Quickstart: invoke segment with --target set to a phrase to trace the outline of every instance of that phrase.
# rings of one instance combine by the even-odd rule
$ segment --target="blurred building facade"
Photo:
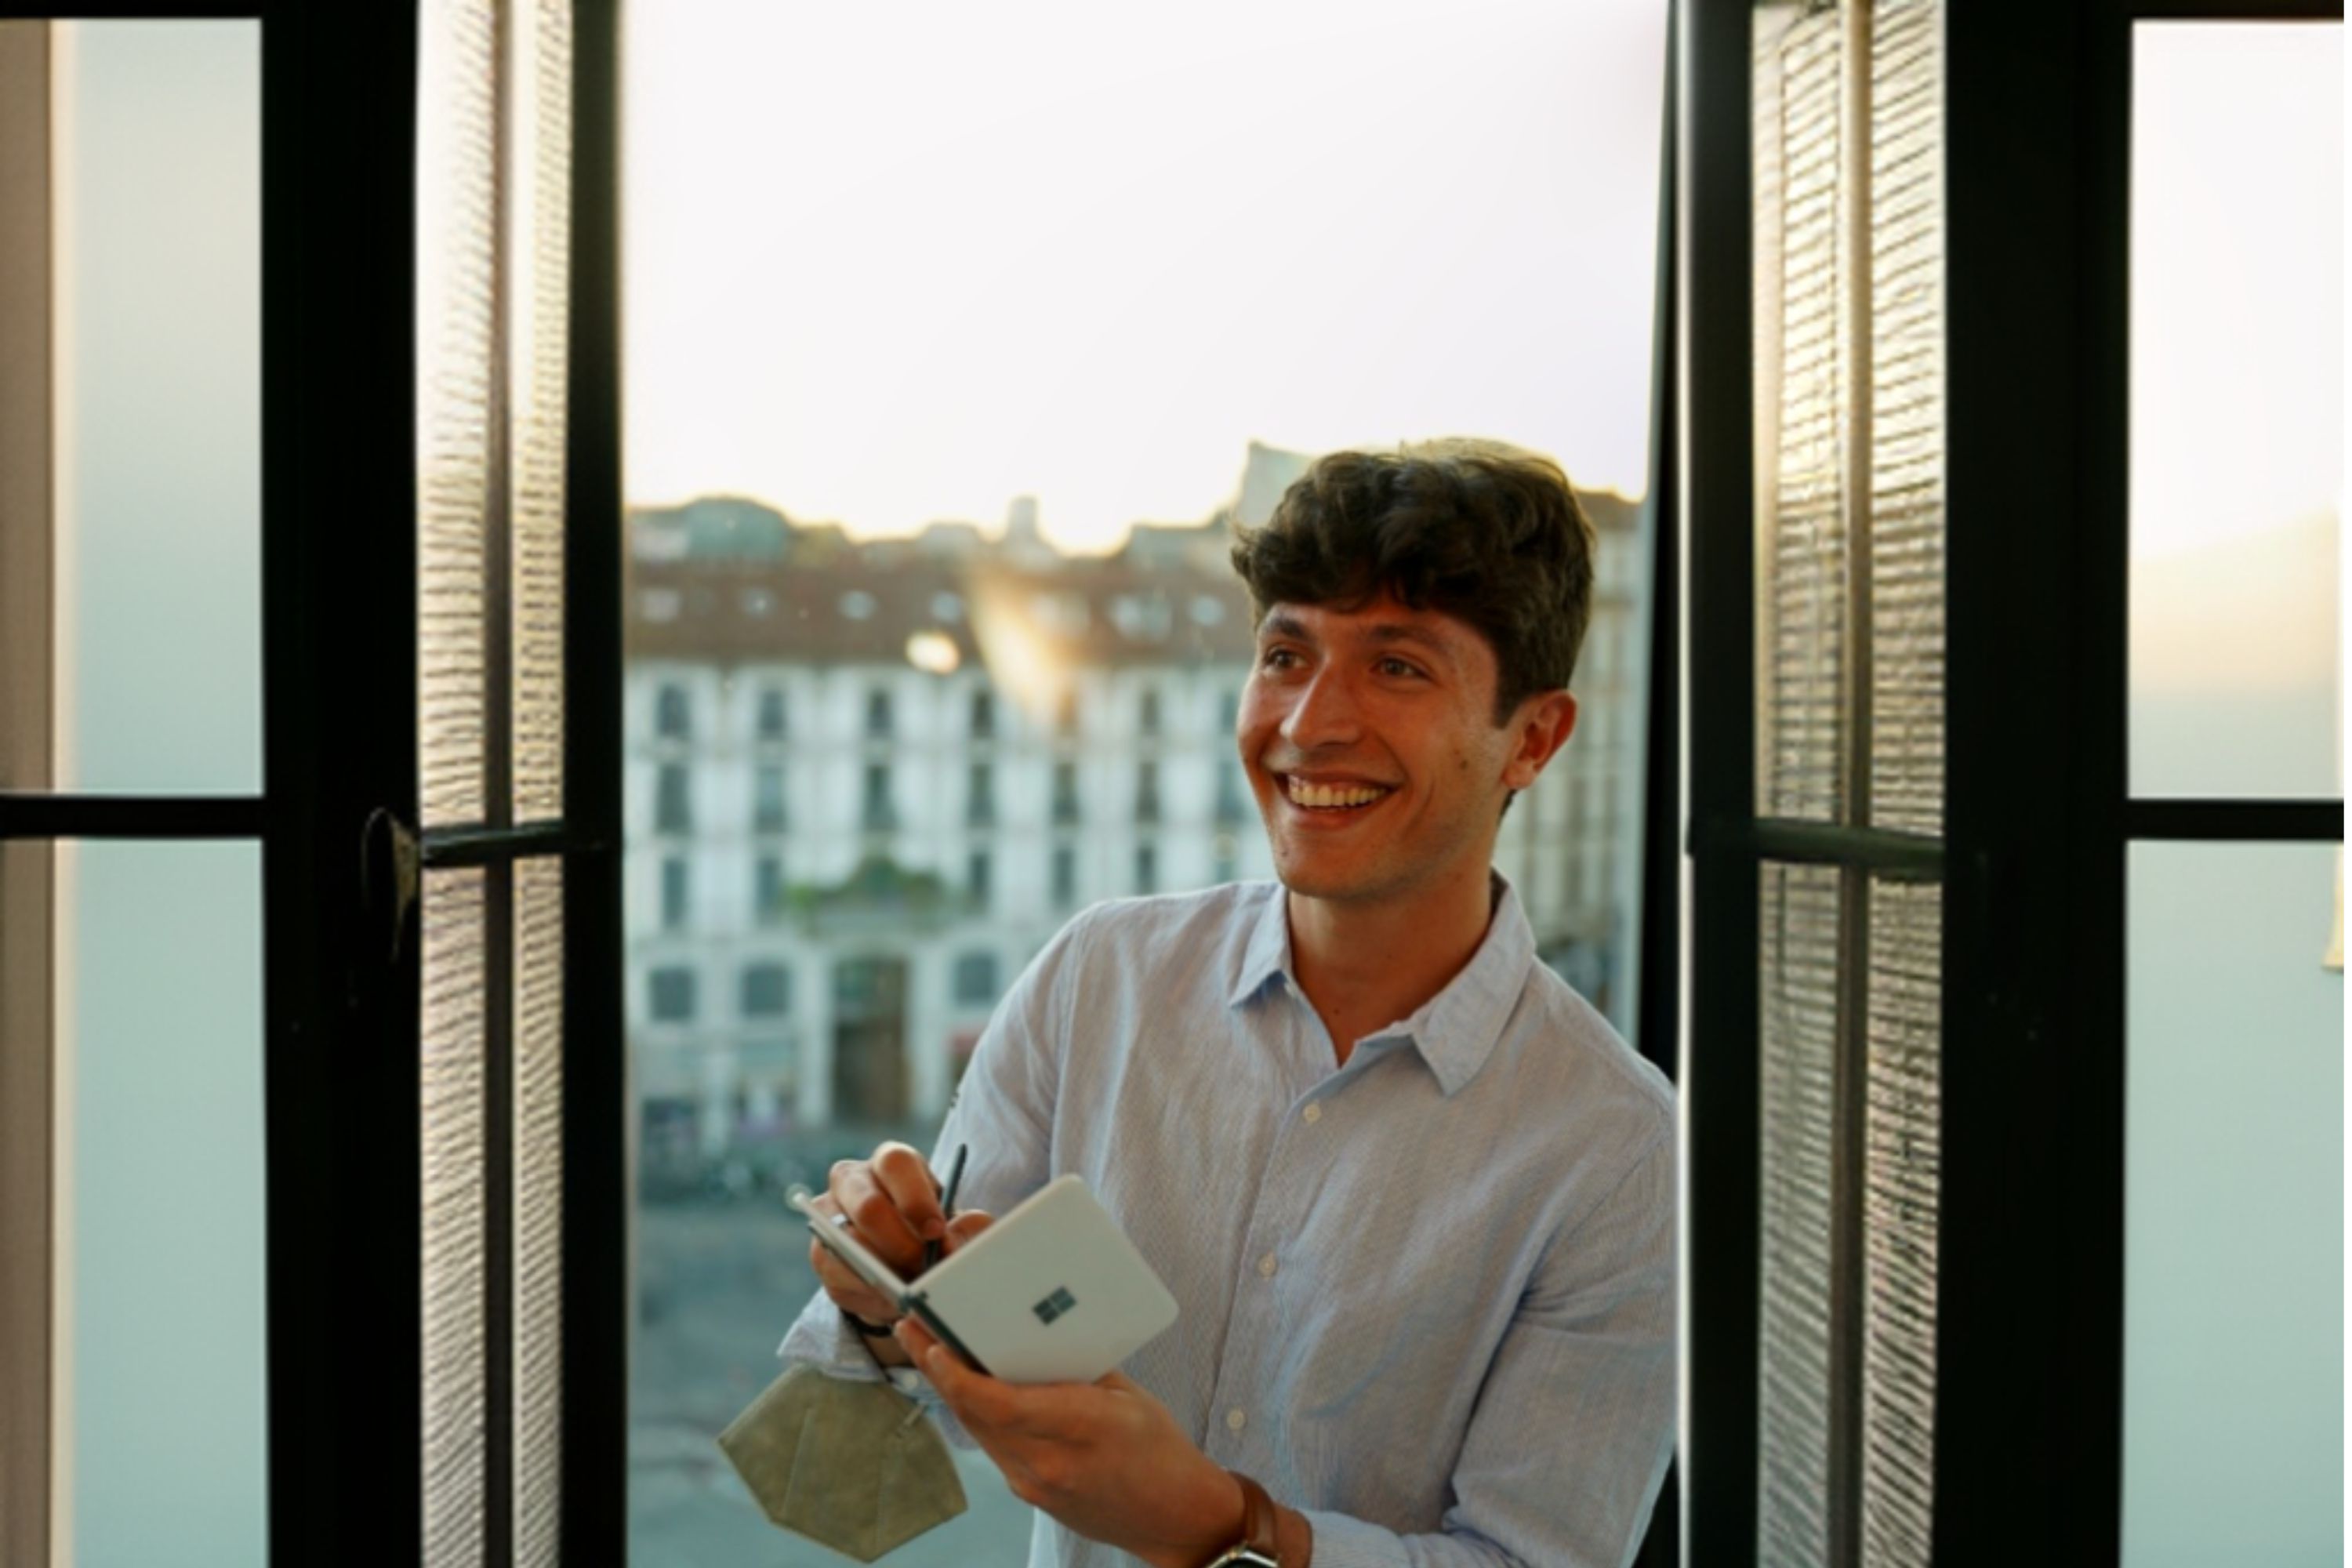
[[[755,502],[720,497],[632,515],[625,685],[626,1016],[648,1186],[695,1183],[723,1161],[756,1166],[788,1138],[826,1129],[850,1139],[936,1122],[992,1008],[1019,971],[1076,910],[1093,901],[1271,875],[1271,860],[1232,736],[1253,642],[1245,593],[1227,561],[1233,520],[1257,523],[1308,458],[1253,445],[1237,502],[1199,525],[1141,524],[1109,558],[1063,557],[1037,535],[1034,501],[1018,499],[1001,533],[945,522],[910,539],[852,543],[837,526],[798,524]],[[1522,890],[1544,957],[1604,1010],[1629,923],[1640,742],[1634,505],[1606,493],[1584,498],[1602,537],[1596,609],[1578,672],[1580,726],[1568,749],[1507,817],[1496,860]]]

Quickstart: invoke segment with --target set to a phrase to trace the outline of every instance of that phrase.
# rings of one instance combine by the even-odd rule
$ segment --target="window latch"
[[[370,814],[363,827],[361,858],[361,893],[363,909],[387,935],[386,964],[398,963],[410,910],[417,897],[421,872],[421,846],[418,835],[389,808],[378,807]]]

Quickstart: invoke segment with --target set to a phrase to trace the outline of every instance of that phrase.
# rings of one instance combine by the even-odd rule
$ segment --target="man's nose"
[[[1358,737],[1359,713],[1354,693],[1341,673],[1328,668],[1317,673],[1297,694],[1282,726],[1283,738],[1293,747],[1301,750],[1349,742]]]

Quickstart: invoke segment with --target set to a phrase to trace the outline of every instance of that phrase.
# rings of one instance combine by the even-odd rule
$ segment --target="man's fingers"
[[[988,1228],[992,1223],[992,1216],[984,1211],[969,1210],[959,1213],[948,1221],[945,1251],[950,1255]]]
[[[885,1299],[817,1242],[811,1239],[811,1260],[820,1283],[837,1306],[870,1322],[880,1323],[898,1314],[897,1304]]]
[[[900,1342],[919,1370],[922,1372],[955,1412],[969,1424],[1010,1431],[1021,1431],[1018,1394],[1008,1385],[974,1371],[911,1315],[900,1321],[896,1331]]]
[[[931,1382],[941,1396],[968,1426],[984,1426],[1003,1435],[1064,1440],[1078,1427],[1071,1400],[1084,1385],[1013,1385],[973,1370],[910,1315],[896,1325],[896,1335],[919,1370]]]
[[[834,1166],[828,1194],[839,1212],[847,1215],[856,1228],[860,1240],[904,1276],[919,1266],[922,1244],[887,1190],[878,1181],[868,1162],[845,1161]]]
[[[870,1163],[872,1173],[917,1237],[926,1241],[939,1239],[945,1232],[945,1218],[940,1205],[940,1191],[923,1157],[910,1146],[898,1142],[886,1142],[878,1147]]]

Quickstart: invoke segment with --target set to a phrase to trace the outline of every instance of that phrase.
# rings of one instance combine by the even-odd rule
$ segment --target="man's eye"
[[[1423,673],[1416,667],[1400,658],[1391,657],[1381,659],[1378,667],[1381,672],[1386,675],[1409,678],[1418,678]]]
[[[1261,657],[1261,667],[1271,669],[1285,669],[1294,667],[1297,657],[1291,649],[1276,647],[1266,650]]]

